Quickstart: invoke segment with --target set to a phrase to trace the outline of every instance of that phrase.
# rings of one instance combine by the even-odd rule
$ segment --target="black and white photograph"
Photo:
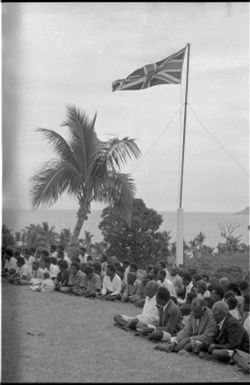
[[[1,274],[1,383],[149,383],[250,382],[250,336],[249,175],[249,2],[3,2],[1,7],[2,39],[2,245]]]

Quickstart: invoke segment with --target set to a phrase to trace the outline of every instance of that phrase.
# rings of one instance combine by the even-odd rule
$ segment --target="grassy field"
[[[62,382],[71,383],[100,382],[140,383],[147,382],[242,382],[247,381],[248,377],[239,371],[237,367],[219,363],[204,361],[192,355],[182,356],[175,353],[166,353],[153,350],[154,344],[149,341],[113,326],[113,314],[118,313],[134,315],[142,310],[131,304],[105,302],[73,296],[69,296],[56,292],[46,293],[32,292],[27,287],[13,286],[2,280],[2,382]]]

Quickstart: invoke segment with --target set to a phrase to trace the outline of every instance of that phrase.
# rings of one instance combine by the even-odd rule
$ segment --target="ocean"
[[[241,235],[240,241],[249,245],[249,232],[248,228],[249,222],[249,216],[230,213],[193,212],[184,212],[184,238],[186,242],[192,241],[199,232],[204,232],[206,238],[204,243],[208,246],[212,247],[216,247],[219,242],[223,242],[223,239],[220,235],[220,230],[218,225],[224,225],[232,223],[240,225],[233,234],[235,236]],[[76,221],[76,210],[65,210],[43,209],[34,210],[24,209],[3,209],[2,214],[2,224],[6,225],[15,232],[23,229],[30,224],[40,224],[43,222],[48,222],[50,226],[55,226],[55,231],[59,233],[64,228],[70,228],[72,232]],[[89,231],[94,237],[92,238],[93,242],[99,242],[103,239],[102,234],[98,226],[100,222],[101,211],[92,211],[88,219],[84,224],[80,237],[84,237],[84,231]],[[159,230],[171,231],[171,242],[176,241],[177,220],[177,216],[176,212],[158,212],[163,217],[163,222]]]

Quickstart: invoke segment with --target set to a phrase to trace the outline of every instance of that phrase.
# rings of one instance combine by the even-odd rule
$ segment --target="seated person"
[[[186,303],[191,304],[192,300],[194,295],[193,296],[192,290],[193,286],[192,277],[190,273],[186,271],[183,271],[182,274],[182,278],[184,289],[182,294],[177,297],[178,303],[179,304]]]
[[[84,296],[87,297],[96,297],[97,294],[100,293],[101,287],[101,280],[100,275],[96,274],[93,267],[89,265],[85,268],[86,280],[86,291],[84,292]]]
[[[249,309],[250,305],[249,294],[246,294],[242,297],[244,298],[243,305],[243,326],[250,336],[250,311]]]
[[[236,348],[243,351],[249,353],[249,336],[247,332],[238,320],[229,313],[229,308],[225,301],[218,301],[213,305],[212,309],[215,321],[217,322],[218,327],[213,342],[209,345],[208,350],[209,354],[213,357],[221,361],[229,362]]]
[[[153,275],[152,277],[151,273],[147,273],[144,277],[141,282],[140,288],[138,290],[134,303],[137,307],[143,307],[145,302],[146,294],[146,287],[147,283],[153,279]],[[158,284],[157,285],[158,287]]]
[[[170,298],[170,294],[169,290],[165,287],[159,287],[156,295],[156,299],[159,316],[159,322],[152,332],[148,337],[151,340],[156,340],[169,341],[171,336],[175,335],[182,327],[182,323],[181,321],[182,317],[181,312],[178,305],[175,304]]]
[[[215,302],[223,300],[224,294],[224,290],[220,285],[216,285],[212,288],[210,296],[214,301]]]
[[[117,314],[113,317],[115,322],[122,326],[128,327],[132,329],[141,329],[149,327],[158,324],[159,318],[156,300],[156,295],[158,288],[158,284],[153,280],[147,282],[145,290],[146,294],[145,301],[143,308],[142,313],[135,316],[129,316],[122,314]]]
[[[13,250],[9,248],[6,248],[4,251],[3,256],[4,264],[2,272],[2,276],[4,277],[8,277],[10,271],[12,268],[12,271],[16,269],[17,265],[17,260],[13,255]]]
[[[213,340],[216,330],[216,324],[213,315],[212,310],[207,307],[204,300],[198,298],[194,298],[191,304],[191,312],[186,324],[184,328],[178,332],[177,336],[170,339],[170,344],[166,345],[158,346],[159,350],[162,350],[174,352],[178,352],[184,349],[190,352],[194,352],[198,354],[201,350],[206,350]]]
[[[234,295],[229,295],[225,300],[229,308],[229,313],[234,316],[237,320],[241,321],[242,319],[242,317],[239,310],[238,306],[238,302]]]
[[[121,297],[122,282],[120,276],[116,273],[116,269],[114,264],[109,263],[107,266],[107,272],[105,276],[104,277],[102,285],[101,294],[99,297],[101,299],[111,300],[120,299]]]
[[[177,297],[175,289],[173,284],[166,276],[166,270],[163,269],[159,271],[157,275],[157,282],[159,285],[159,287],[165,287],[169,290],[171,298],[172,297]]]
[[[32,264],[31,275],[31,279],[35,278],[38,279],[43,279],[44,275],[44,271],[40,266],[38,261],[34,261]]]
[[[59,272],[60,272],[59,266],[57,260],[57,258],[55,257],[50,257],[50,267],[49,272],[50,278],[54,280],[55,281]]]
[[[59,261],[59,272],[56,278],[55,283],[55,290],[60,291],[62,291],[61,288],[69,286],[68,285],[69,275],[68,264],[66,260],[63,259]]]
[[[178,268],[175,266],[174,266],[170,269],[170,273],[168,277],[172,282],[174,286],[177,296],[178,296],[182,293],[184,289],[182,279],[178,273]]]
[[[196,286],[197,298],[202,299],[207,298],[205,297],[210,297],[210,292],[207,288],[207,284],[206,282],[202,280],[198,280],[196,283]]]
[[[25,263],[25,259],[24,258],[20,256],[17,260],[17,265],[16,269],[9,273],[9,277],[8,279],[10,283],[18,284],[23,285],[28,285],[30,278],[31,274],[29,266]]]
[[[141,282],[137,277],[135,272],[129,272],[127,276],[127,283],[125,286],[125,288],[121,296],[121,301],[124,302],[130,302],[134,303],[137,298],[138,292],[140,290]]]
[[[225,293],[228,289],[228,286],[230,282],[230,281],[227,277],[223,277],[219,279],[219,285],[223,290]]]
[[[45,271],[43,280],[39,283],[36,283],[38,284],[32,286],[31,289],[34,291],[39,291],[46,292],[53,291],[55,287],[55,284],[53,279],[51,278],[50,277],[48,272],[46,272]]]
[[[60,289],[61,292],[74,294],[79,296],[83,295],[83,294],[86,289],[86,274],[81,271],[80,270],[80,264],[76,262],[72,262],[70,266],[69,271],[68,286],[62,286]]]

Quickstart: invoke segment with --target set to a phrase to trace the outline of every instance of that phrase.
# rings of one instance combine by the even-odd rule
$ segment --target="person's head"
[[[243,280],[239,282],[239,289],[242,296],[247,295],[245,294],[249,294],[249,282],[245,280]]]
[[[17,259],[17,265],[18,267],[22,267],[25,263],[25,259],[23,257],[19,256]]]
[[[104,254],[102,254],[101,257],[101,263],[107,262],[107,256]]]
[[[93,259],[91,255],[88,255],[87,258],[87,263],[89,264],[93,264]]]
[[[224,291],[222,287],[218,285],[214,286],[211,292],[211,296],[214,300],[215,302],[220,301],[223,299],[224,295]]]
[[[50,257],[50,260],[51,264],[56,265],[57,265],[57,258],[53,257]]]
[[[53,253],[55,252],[57,248],[56,245],[52,244],[50,248],[50,252]]]
[[[230,281],[227,277],[223,277],[219,279],[219,285],[224,289],[222,290],[227,291],[227,288],[230,282]]]
[[[43,276],[45,278],[43,279],[48,279],[49,277],[49,273],[47,272],[45,272]]]
[[[60,270],[60,271],[64,271],[68,269],[68,262],[64,260],[60,260],[58,265]]]
[[[21,255],[21,253],[19,249],[18,249],[14,251],[13,254],[13,255],[16,259],[17,261],[18,259]]]
[[[137,277],[136,278],[136,273],[134,272],[129,272],[127,276],[127,280],[128,284],[133,285]]]
[[[206,282],[202,280],[198,280],[196,284],[197,292],[198,293],[204,294],[206,292],[207,288],[207,284]]]
[[[229,310],[235,309],[237,307],[238,303],[237,298],[236,300],[235,296],[229,296],[226,300],[225,302],[228,304]]]
[[[80,264],[78,262],[74,261],[71,263],[70,269],[73,275],[75,275],[80,269]]]
[[[63,244],[59,244],[57,247],[57,251],[61,250],[64,251],[64,245]]]
[[[210,296],[211,297],[205,297],[204,300],[207,307],[211,309],[214,303],[215,303],[214,299]]]
[[[200,274],[196,273],[197,274],[194,274],[192,278],[192,282],[194,287],[197,287],[197,282],[202,279]]]
[[[88,265],[88,267],[87,265],[85,269],[85,273],[89,279],[90,278],[92,277],[94,272],[94,268],[92,266]]]
[[[169,290],[165,287],[159,287],[156,296],[156,301],[158,306],[162,306],[163,307],[168,303],[170,298],[170,294]]]
[[[6,248],[4,252],[5,256],[7,260],[11,260],[10,259],[13,255],[13,250],[9,248]]]
[[[222,301],[216,301],[212,307],[212,310],[214,318],[217,323],[221,322],[228,314],[229,312],[229,308],[226,302]]]
[[[114,264],[110,264],[110,262],[107,266],[107,269],[106,274],[111,277],[112,277],[114,276],[116,272],[116,268]]]
[[[34,256],[36,252],[36,248],[34,247],[30,247],[30,252],[32,256]]]
[[[235,282],[230,282],[227,287],[227,290],[230,290],[234,292],[236,296],[240,296],[241,294],[237,283]]]
[[[73,261],[79,263],[80,265],[80,258],[77,256],[75,255],[71,257],[72,263]]]
[[[130,267],[129,271],[132,272],[136,273],[138,269],[138,267],[136,263],[132,262],[130,265]]]
[[[152,265],[148,265],[146,268],[146,273],[150,273],[153,272],[153,266]]]
[[[250,304],[249,294],[245,294],[243,297],[243,311],[245,312],[249,312]]]
[[[191,311],[196,319],[201,318],[204,313],[204,312],[206,308],[206,304],[204,300],[203,299],[195,298],[192,300],[191,307]]]
[[[173,266],[170,270],[170,274],[173,278],[174,277],[178,274],[178,268],[175,266]]]
[[[58,250],[57,251],[57,258],[60,259],[64,259],[64,251],[60,249]]]
[[[235,293],[231,290],[229,290],[225,292],[224,295],[224,300],[226,300],[230,297],[235,297]]]
[[[51,260],[50,262],[50,258],[49,256],[45,256],[42,258],[43,268],[50,268]]]
[[[99,262],[96,262],[93,264],[94,272],[99,275],[101,274],[102,267],[100,263]]]
[[[122,281],[124,277],[124,271],[125,271],[124,267],[120,265],[116,265],[116,273],[118,274],[121,279]]]
[[[127,259],[125,259],[123,263],[123,267],[126,269],[130,264],[130,261]]]
[[[28,260],[31,254],[30,249],[26,248],[22,251],[24,252],[22,253],[25,259]]]
[[[157,280],[158,280],[162,282],[165,280],[166,276],[166,271],[162,269],[162,270],[159,271],[157,275]]]
[[[36,271],[39,269],[39,262],[38,261],[34,261],[32,264],[32,268],[35,272]]]
[[[145,287],[145,291],[146,297],[153,298],[151,297],[155,296],[159,287],[156,281],[152,280],[151,280],[147,282]]]
[[[159,269],[166,269],[167,266],[165,262],[164,261],[160,261],[162,262],[159,262]]]
[[[184,286],[186,286],[191,282],[192,278],[190,273],[186,271],[184,271],[182,275],[182,278]]]
[[[79,254],[82,256],[84,256],[86,252],[86,248],[82,247],[80,247]]]
[[[209,276],[205,273],[203,273],[202,276],[202,280],[208,283],[209,281]]]

